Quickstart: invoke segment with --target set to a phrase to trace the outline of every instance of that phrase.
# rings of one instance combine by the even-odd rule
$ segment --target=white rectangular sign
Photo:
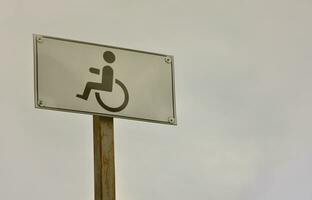
[[[40,35],[34,35],[34,53],[35,75],[35,104],[36,108],[48,109],[108,116],[162,123],[172,124],[176,125],[177,121],[176,119],[174,81],[173,56],[166,55],[97,44],[70,40]]]

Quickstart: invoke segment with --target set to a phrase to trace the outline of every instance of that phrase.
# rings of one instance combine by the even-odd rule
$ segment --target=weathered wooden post
[[[114,151],[114,126],[112,117],[105,117],[93,115],[93,119],[94,151],[94,174],[95,196],[95,200],[115,200],[115,174]]]

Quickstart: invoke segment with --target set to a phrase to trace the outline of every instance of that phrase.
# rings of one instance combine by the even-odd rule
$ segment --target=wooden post
[[[95,200],[115,200],[115,175],[114,154],[114,135],[113,122],[113,118],[109,117],[95,116],[94,114],[93,118],[94,140],[94,178],[95,196]]]

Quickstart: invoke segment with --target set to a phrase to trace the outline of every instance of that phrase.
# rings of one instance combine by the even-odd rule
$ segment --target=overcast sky
[[[200,1],[162,0],[154,1],[132,0],[91,1],[83,0],[68,1],[60,0],[47,1],[37,0],[0,0],[0,111],[0,200],[88,200],[93,199],[93,167],[92,116],[35,109],[33,97],[33,53],[32,34],[34,33],[175,55],[178,126],[173,126],[115,119],[116,192],[118,200],[188,200],[192,199],[217,200],[312,200],[311,114],[312,34],[311,16],[312,2],[308,0],[212,0]]]

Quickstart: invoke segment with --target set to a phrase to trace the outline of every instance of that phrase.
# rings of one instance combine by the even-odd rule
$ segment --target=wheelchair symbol
[[[113,84],[113,69],[109,66],[107,65],[102,68],[102,80],[100,83],[94,82],[87,82],[87,83],[83,92],[83,94],[77,94],[76,97],[86,100],[87,100],[90,94],[91,90],[103,91],[112,92]],[[129,95],[128,91],[126,87],[122,82],[117,79],[115,79],[115,83],[121,87],[124,93],[125,98],[124,99],[123,103],[118,107],[111,107],[105,104],[102,100],[99,92],[95,92],[95,95],[96,99],[100,106],[107,110],[111,112],[118,112],[124,109],[127,105],[129,101]],[[115,60],[115,55],[110,51],[105,51],[103,55],[104,60],[109,63],[113,63]],[[92,67],[88,70],[92,73],[99,75],[100,73],[100,69],[94,68]]]

